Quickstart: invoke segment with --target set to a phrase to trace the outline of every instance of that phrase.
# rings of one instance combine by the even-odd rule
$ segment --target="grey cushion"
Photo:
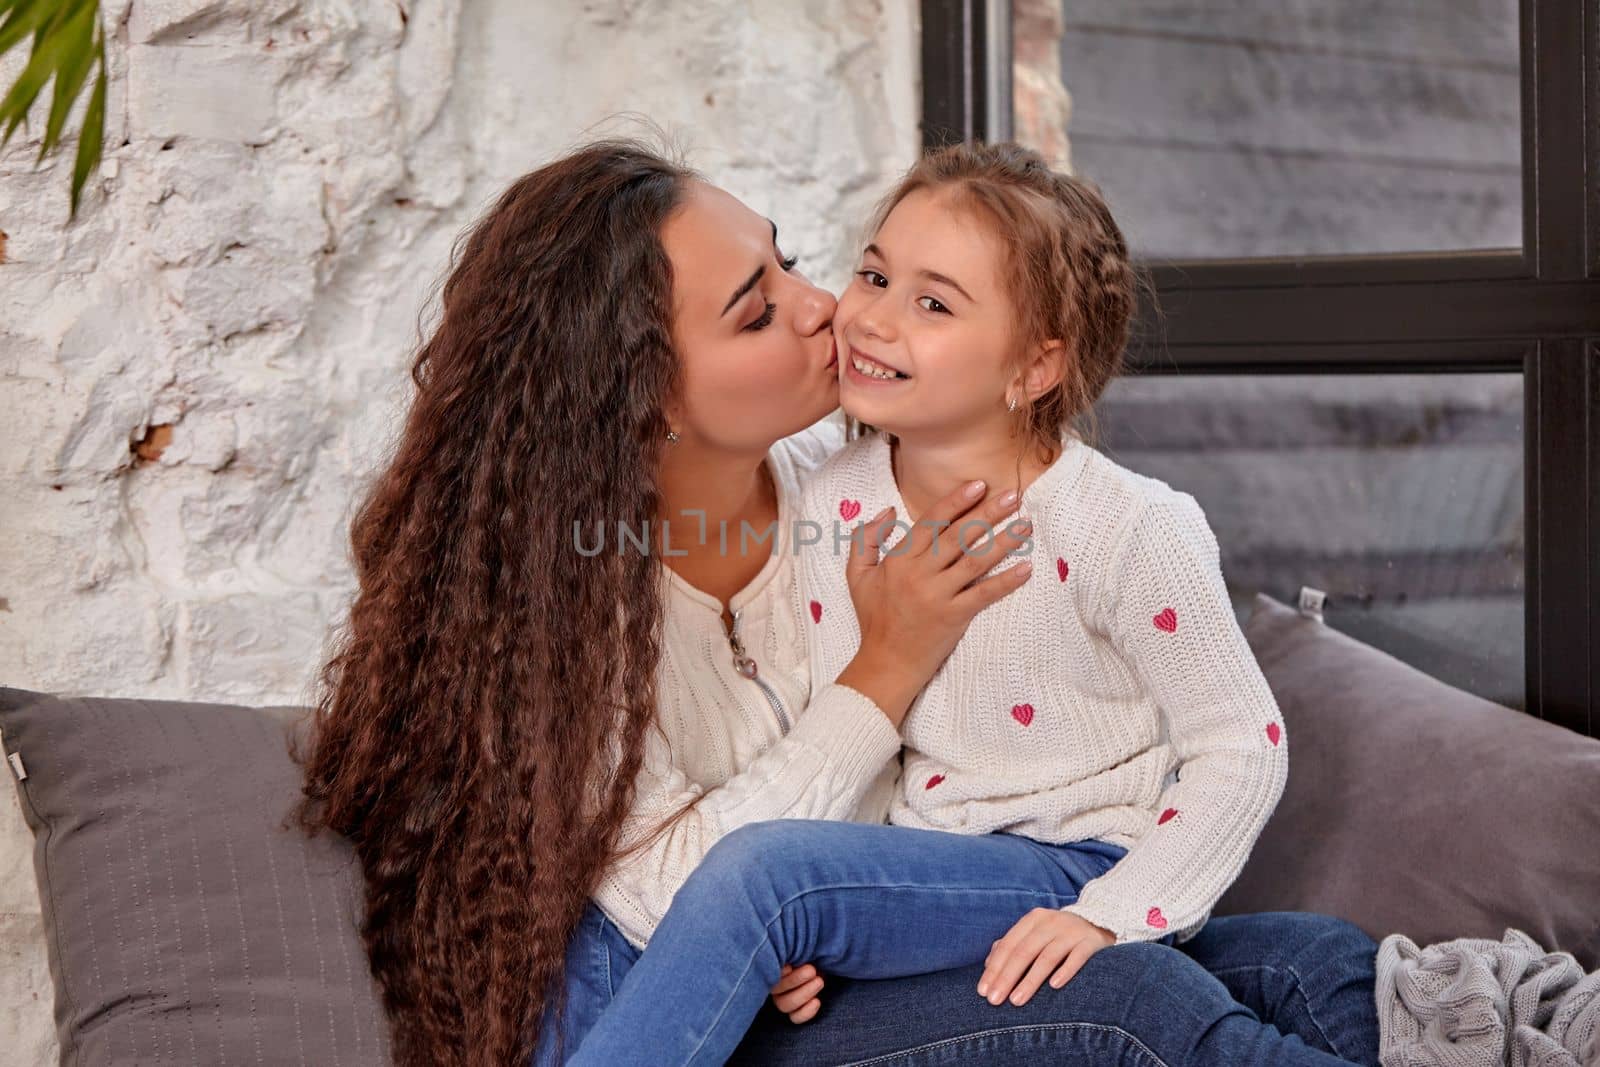
[[[347,841],[279,827],[299,791],[299,772],[287,755],[287,736],[305,710],[120,699],[59,697],[0,687],[0,730],[6,753],[19,753],[27,778],[15,781],[34,840],[34,859],[48,944],[61,1063],[226,1062],[363,1065],[389,1063],[388,1033],[358,934],[361,900],[359,872]]]
[[[0,687],[0,733],[7,753],[20,753],[29,777],[16,783],[33,834],[63,1064],[136,1061],[388,1064],[388,1032],[358,937],[359,876],[347,843],[279,828],[299,786],[284,740],[304,709],[51,696]],[[1284,714],[1291,758],[1287,790],[1238,881],[1216,911],[1309,910],[1344,916],[1375,937],[1402,931],[1421,944],[1463,936],[1499,937],[1508,924],[1600,968],[1600,762],[1600,743],[1447,686],[1262,596],[1245,631]]]
[[[1399,931],[1422,945],[1458,937],[1500,938],[1507,926],[1523,930],[1548,949],[1572,952],[1588,970],[1600,963],[1600,742],[1451,687],[1268,597],[1258,596],[1245,632],[1285,717],[1290,767],[1285,793],[1234,887],[1220,900],[1215,914],[1277,910],[1318,911],[1347,918],[1376,938]]]

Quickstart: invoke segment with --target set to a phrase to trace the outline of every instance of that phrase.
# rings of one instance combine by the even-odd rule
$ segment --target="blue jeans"
[[[1123,850],[1097,841],[1056,847],[1007,833],[973,836],[824,820],[779,820],[741,827],[720,840],[684,885],[642,955],[596,910],[586,917],[569,952],[567,1015],[561,1029],[572,1064],[833,1063],[937,1064],[1017,1058],[1075,1064],[1376,1064],[1377,1030],[1372,998],[1373,941],[1348,924],[1324,917],[1280,914],[1216,919],[1185,946],[1144,943],[1103,948],[1061,991],[1043,985],[1025,1006],[990,1005],[975,989],[990,945],[1030,908],[1070,904],[1083,884],[1112,866]],[[783,963],[814,963],[825,977],[822,1012],[808,1024],[792,1025],[767,1000]],[[535,1065],[554,1064],[554,1028],[547,1025]]]

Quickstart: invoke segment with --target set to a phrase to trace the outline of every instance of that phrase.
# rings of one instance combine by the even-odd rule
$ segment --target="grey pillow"
[[[183,702],[61,697],[0,687],[0,732],[34,843],[34,861],[46,931],[61,1063],[226,1062],[363,1065],[390,1063],[389,1039],[377,991],[359,939],[360,873],[348,841],[324,835],[314,839],[280,825],[299,791],[299,772],[286,753],[288,731],[302,724],[303,708],[256,708]],[[17,779],[15,753],[27,777]]]
[[[1285,793],[1236,883],[1219,902],[1215,914],[1281,910],[1317,911],[1347,918],[1376,939],[1397,931],[1422,944],[1462,937],[1500,939],[1506,927],[1518,927],[1549,949],[1572,952],[1589,971],[1600,966],[1600,741],[1460,691],[1260,594],[1244,631],[1284,715],[1290,763]]]

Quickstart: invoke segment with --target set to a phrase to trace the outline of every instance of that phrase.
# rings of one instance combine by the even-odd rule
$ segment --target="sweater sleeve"
[[[1223,891],[1236,879],[1283,791],[1287,770],[1287,742],[1277,704],[1236,621],[1221,572],[1217,542],[1198,503],[1187,493],[1171,493],[1146,502],[1130,521],[1113,552],[1100,599],[1103,629],[1158,705],[1178,762],[1177,777],[1161,794],[1148,829],[1111,870],[1086,884],[1077,902],[1062,909],[1113,932],[1118,942],[1158,940],[1170,932],[1183,942],[1200,930]]]
[[[708,789],[688,779],[659,730],[649,731],[633,807],[624,824],[618,846],[624,848],[645,837],[685,802],[696,797],[699,803],[649,845],[614,863],[603,877],[593,897],[635,946],[643,948],[679,887],[718,839],[745,823],[784,818],[849,819],[903,744],[897,729],[871,699],[850,687],[836,683],[819,689],[788,732],[721,785]]]

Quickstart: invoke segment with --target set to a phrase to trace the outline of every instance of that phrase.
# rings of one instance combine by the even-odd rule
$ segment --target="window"
[[[1016,136],[1038,147],[1069,147],[1072,168],[1102,184],[1141,259],[1175,259],[1520,249],[1522,241],[1519,65],[1516,0],[1401,0],[1356,5],[1343,0],[1288,4],[1277,1],[1065,0],[1061,29],[1042,24],[1015,58],[1024,75],[1015,79]],[[1019,0],[1013,7],[1022,21],[1049,4]],[[1071,113],[1064,117],[1051,107],[1064,83]]]
[[[1600,216],[1596,187],[1600,158],[1600,0],[1395,0],[1363,5],[1321,0],[1285,5],[1263,0],[923,0],[923,142],[1016,137],[1101,186],[1155,285],[1157,307],[1143,307],[1130,356],[1134,370],[1102,399],[1100,424],[1108,453],[1197,496],[1223,543],[1225,573],[1242,613],[1256,590],[1291,603],[1301,583],[1329,592],[1328,622],[1451,683],[1593,736],[1600,730]]]

